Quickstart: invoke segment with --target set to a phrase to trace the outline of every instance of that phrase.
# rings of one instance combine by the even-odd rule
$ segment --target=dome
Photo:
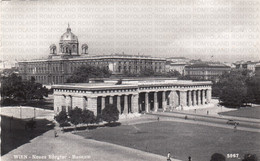
[[[66,32],[61,36],[60,41],[60,42],[67,41],[72,41],[73,43],[77,43],[78,41],[78,39],[76,35],[71,32],[71,29],[68,24],[67,32]]]

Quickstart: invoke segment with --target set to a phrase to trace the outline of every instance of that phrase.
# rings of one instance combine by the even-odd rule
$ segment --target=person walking
[[[167,157],[167,161],[171,161],[171,154],[172,153],[168,152]]]
[[[234,126],[234,131],[236,132],[237,127],[237,123],[235,123]]]

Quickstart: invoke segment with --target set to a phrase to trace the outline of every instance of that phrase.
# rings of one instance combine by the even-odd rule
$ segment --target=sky
[[[78,38],[80,47],[83,43],[89,44],[89,55],[96,55],[120,53],[137,55],[150,55],[156,57],[176,57],[183,56],[192,59],[199,59],[210,61],[232,62],[243,60],[260,61],[260,0],[146,0],[56,0],[11,0],[11,1],[1,1],[0,20],[1,21],[0,28],[1,36],[0,61],[13,61],[39,59],[47,58],[49,53],[49,45],[54,44],[59,45],[60,36],[65,32],[69,22],[71,30]]]

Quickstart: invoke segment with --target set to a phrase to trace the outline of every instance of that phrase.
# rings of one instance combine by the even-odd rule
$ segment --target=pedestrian
[[[209,115],[209,111],[207,111],[207,115]]]
[[[54,131],[54,137],[56,138],[58,136],[57,133],[56,128]]]
[[[237,123],[235,123],[234,128],[235,132],[237,128]]]
[[[171,161],[171,154],[172,153],[168,152],[167,157],[167,161]]]
[[[188,158],[188,161],[192,161],[192,159],[190,155]]]
[[[158,123],[160,119],[158,116],[157,119]]]

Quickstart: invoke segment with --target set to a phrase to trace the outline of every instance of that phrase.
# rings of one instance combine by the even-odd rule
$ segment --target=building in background
[[[223,74],[225,72],[229,72],[231,69],[231,67],[227,66],[228,65],[213,63],[215,64],[205,63],[198,63],[200,64],[195,64],[189,65],[185,67],[185,75],[195,79],[199,79],[208,80],[218,81],[219,76]]]
[[[166,60],[174,63],[189,63],[190,59],[185,57],[168,57],[170,58],[166,58]]]
[[[260,63],[258,63],[257,65],[256,63],[255,70],[255,76],[260,79]]]
[[[255,71],[256,64],[259,62],[253,62],[249,61],[245,62],[242,61],[234,63],[237,69],[245,69],[250,70],[253,74]]]
[[[167,60],[166,65],[166,67],[165,68],[167,72],[170,72],[177,71],[182,75],[184,75],[185,70],[185,66],[189,64],[190,59],[183,57],[170,57],[165,59]]]
[[[175,62],[167,61],[166,64],[165,68],[166,72],[170,72],[177,71],[182,75],[184,75],[185,71],[185,66],[188,64],[184,62]]]
[[[165,72],[166,59],[162,58],[155,58],[150,56],[130,55],[121,54],[101,55],[92,55],[92,56],[88,54],[88,44],[82,44],[80,49],[77,36],[71,32],[71,29],[68,25],[67,31],[61,36],[59,44],[59,49],[54,43],[50,47],[50,53],[48,59],[42,60],[23,61],[19,62],[19,73],[23,78],[28,80],[34,77],[37,82],[44,84],[63,84],[72,74],[79,67],[83,65],[89,65],[93,66],[104,67],[112,71],[112,74],[118,75],[126,73],[137,74],[141,71],[147,69],[151,69],[157,72]],[[81,51],[81,54],[78,52]]]

